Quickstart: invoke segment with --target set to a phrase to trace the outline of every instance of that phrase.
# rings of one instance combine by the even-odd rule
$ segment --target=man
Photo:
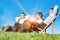
[[[23,23],[25,20],[25,14],[23,13],[21,13],[20,17],[16,17],[16,22],[22,24],[23,24]]]
[[[43,16],[42,12],[38,12],[36,16],[36,20],[35,18],[34,22],[32,22],[32,30],[37,32],[40,31],[36,28],[39,28],[39,24],[43,22],[42,16]]]
[[[25,14],[23,13],[21,13],[20,17],[16,17],[16,22],[14,26],[15,26],[14,30],[16,28],[15,32],[16,31],[25,32],[25,30],[28,31],[30,31],[26,29],[30,28],[26,26],[28,25],[29,27],[29,24],[26,25],[25,22],[28,23],[25,21],[28,21],[29,20],[31,16],[29,15],[25,16]]]
[[[36,15],[35,23],[36,21],[39,25],[43,20],[42,17],[42,15],[43,17],[42,12],[38,12],[37,17]]]
[[[14,24],[13,31],[18,31],[22,32],[23,30],[23,24],[26,19],[25,18],[25,14],[23,13],[21,13],[20,17],[16,17],[16,23]]]
[[[57,13],[58,7],[56,4],[54,7],[55,8],[50,10],[50,15],[45,19],[44,23],[48,25],[51,19],[54,18]],[[52,12],[51,13],[51,11],[52,11]]]

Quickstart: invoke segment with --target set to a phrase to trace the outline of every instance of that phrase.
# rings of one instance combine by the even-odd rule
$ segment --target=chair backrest
[[[47,26],[42,30],[41,31],[41,32],[45,31],[46,28],[50,26],[49,25],[60,15],[60,13],[59,13],[52,19],[51,20]]]

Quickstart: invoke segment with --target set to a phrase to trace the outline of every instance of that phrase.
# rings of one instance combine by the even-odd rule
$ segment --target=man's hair
[[[25,17],[25,13],[23,11],[21,14],[24,14]]]
[[[42,12],[38,12],[38,15],[42,16],[41,17],[41,19],[43,15]]]
[[[55,9],[53,8],[49,9],[51,10]]]

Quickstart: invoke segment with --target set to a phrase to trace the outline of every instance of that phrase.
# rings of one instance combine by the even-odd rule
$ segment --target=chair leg
[[[52,21],[52,35],[54,32],[54,25]]]

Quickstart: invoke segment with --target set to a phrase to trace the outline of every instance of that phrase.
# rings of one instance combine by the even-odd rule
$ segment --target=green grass
[[[60,40],[60,35],[58,34],[52,34],[54,35],[50,34],[46,34],[34,33],[25,33],[13,32],[0,32],[0,40]]]

